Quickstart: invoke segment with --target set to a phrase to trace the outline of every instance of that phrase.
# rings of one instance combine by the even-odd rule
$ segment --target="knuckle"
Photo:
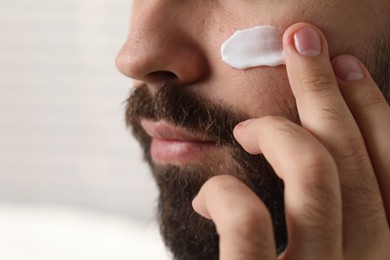
[[[388,105],[380,91],[372,91],[371,89],[367,88],[365,88],[365,90],[361,95],[361,102],[360,104],[363,109],[376,109],[376,108],[384,105],[388,106]]]
[[[337,104],[333,104],[332,107],[327,107],[321,108],[321,118],[327,121],[333,121],[337,123],[350,121],[350,116],[349,114],[344,111],[346,111],[342,106],[342,105]]]
[[[331,75],[327,73],[312,71],[305,76],[306,77],[301,78],[300,84],[304,88],[303,90],[304,92],[320,94],[324,94],[328,92],[328,90],[333,89],[336,83],[335,78]]]
[[[330,201],[334,202],[340,200],[338,193],[330,183],[325,183],[317,182],[314,184],[306,187],[306,193],[311,195],[311,200],[308,200],[307,204],[302,206],[306,209],[302,211],[302,219],[309,220],[314,220],[305,222],[308,226],[318,227],[317,219],[332,218],[339,215],[340,209],[335,205],[330,208],[319,206],[317,202],[323,202]],[[328,222],[327,225],[327,229],[334,227],[330,230],[333,235],[335,230],[340,227],[337,222]],[[334,223],[333,227],[329,224]]]
[[[378,232],[377,231],[378,235],[376,235],[377,239],[372,239],[372,237],[367,237],[363,236],[363,235],[359,237],[354,239],[353,243],[350,242],[349,244],[345,245],[345,259],[364,259],[377,260],[388,259],[384,256],[390,256],[390,249],[389,245],[390,239],[388,231],[382,227],[382,232]],[[357,244],[361,244],[365,247],[359,247],[353,246]],[[366,224],[361,226],[367,226],[367,222]]]
[[[327,174],[332,171],[336,171],[337,168],[336,163],[332,156],[325,150],[319,150],[315,151],[310,150],[303,154],[302,155],[302,159],[300,164],[297,164],[297,167],[305,169],[303,172],[306,173],[304,177],[308,177],[306,175],[312,176],[316,179],[321,177],[321,179],[329,175]]]
[[[383,235],[384,227],[388,225],[385,217],[385,213],[382,204],[383,203],[377,189],[368,184],[364,180],[360,180],[353,183],[342,183],[342,189],[344,192],[343,202],[345,205],[346,210],[360,207],[365,209],[354,213],[354,218],[350,220],[354,226],[360,226],[359,233],[363,235],[364,238],[368,238],[372,241],[379,241],[383,239]],[[365,225],[370,222],[369,226]]]
[[[337,166],[336,162],[331,155],[327,152],[315,151],[302,154],[300,163],[295,166],[297,168],[291,169],[299,174],[299,178],[304,185],[302,186],[304,190],[302,191],[306,194],[310,194],[314,197],[312,201],[337,201],[337,190],[334,186],[338,179],[336,175],[337,175]],[[327,215],[331,213],[321,212],[319,215]],[[313,207],[311,208],[316,208],[315,205],[308,205]]]
[[[300,134],[301,136],[300,130],[296,127],[294,127],[290,124],[282,124],[284,125],[280,125],[276,130],[281,134],[287,137],[288,138],[297,138]]]
[[[261,233],[264,229],[264,225],[271,225],[270,216],[268,211],[263,211],[259,208],[240,207],[236,210],[232,211],[223,228],[225,233],[234,233],[239,237],[245,239],[252,238],[253,234],[257,234]]]
[[[339,167],[340,167],[344,170],[354,171],[359,172],[366,171],[364,172],[370,171],[371,165],[367,151],[364,142],[359,138],[348,136],[344,136],[338,143],[338,147],[336,147],[337,151],[335,151],[335,155],[342,164],[340,163]]]
[[[284,117],[278,116],[268,116],[264,117],[264,120],[269,121],[266,123],[270,123],[270,125],[278,126],[276,127],[276,131],[278,131],[282,134],[293,137],[298,135],[299,134],[298,125],[295,124],[288,119]]]

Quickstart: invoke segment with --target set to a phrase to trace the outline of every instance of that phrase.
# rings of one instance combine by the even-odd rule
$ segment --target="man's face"
[[[271,1],[201,1],[164,0],[158,1],[135,0],[130,34],[117,59],[117,65],[121,72],[136,80],[137,89],[129,99],[126,119],[144,148],[146,158],[150,164],[160,189],[159,212],[162,232],[166,242],[178,259],[218,259],[218,239],[213,224],[197,215],[191,208],[191,201],[205,181],[213,175],[231,174],[236,176],[256,192],[267,205],[273,217],[277,243],[281,251],[287,243],[283,207],[283,185],[263,158],[249,155],[241,149],[232,136],[232,128],[241,120],[269,115],[280,115],[300,123],[284,66],[272,67],[261,67],[244,70],[233,69],[221,60],[220,53],[221,44],[237,30],[262,25],[271,25],[284,30],[294,23],[303,21],[311,23],[321,28],[328,40],[331,57],[343,53],[351,53],[364,61],[376,80],[384,89],[387,85],[381,66],[387,62],[389,41],[389,21],[388,12],[390,4],[388,0],[369,1],[335,0],[319,1],[313,0]]]

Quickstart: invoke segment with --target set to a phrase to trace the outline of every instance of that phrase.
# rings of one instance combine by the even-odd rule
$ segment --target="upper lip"
[[[201,142],[211,142],[214,140],[209,139],[204,133],[203,135],[190,132],[172,124],[165,121],[155,121],[145,119],[141,120],[141,125],[148,135],[153,138],[167,140],[178,141]]]

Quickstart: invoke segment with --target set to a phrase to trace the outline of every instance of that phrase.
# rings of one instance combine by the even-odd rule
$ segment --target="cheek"
[[[249,117],[259,117],[269,115],[277,115],[290,117],[291,108],[294,107],[294,99],[288,81],[286,71],[284,66],[274,67],[260,67],[247,70],[243,70],[231,69],[226,66],[217,76],[213,81],[219,83],[208,90],[208,96],[215,102],[221,103],[223,106],[232,108],[238,112],[244,114]]]
[[[293,24],[299,22],[307,22],[313,24],[321,29],[325,35],[328,41],[330,56],[333,57],[340,54],[350,53],[355,54],[358,58],[362,58],[369,47],[369,39],[373,39],[383,28],[388,28],[387,18],[381,14],[380,10],[389,10],[382,4],[387,1],[370,1],[366,0],[358,1],[342,1],[330,0],[326,1],[308,0],[301,0],[299,5],[290,5],[286,4],[287,9],[284,8],[278,9],[279,17],[284,17],[281,19],[275,18],[274,22],[283,28],[287,28]]]
[[[210,69],[206,84],[199,89],[205,97],[210,97],[213,101],[234,109],[251,117],[258,117],[266,115],[280,115],[292,118],[291,110],[295,110],[295,102],[288,81],[284,65],[276,68],[262,67],[246,70],[239,70],[233,69],[222,61],[220,53],[221,44],[225,41],[238,29],[242,29],[260,25],[274,25],[284,30],[296,22],[309,22],[319,27],[327,37],[329,44],[331,56],[347,52],[354,47],[357,52],[368,48],[357,44],[365,36],[371,37],[376,19],[374,14],[377,7],[372,4],[370,9],[363,5],[368,1],[363,0],[358,4],[354,1],[336,1],[298,0],[278,5],[264,4],[258,8],[251,8],[245,11],[245,15],[240,16],[233,8],[230,12],[214,10],[208,17],[209,23],[200,40],[205,54],[208,58]],[[360,17],[365,17],[364,22]],[[377,25],[384,24],[380,21]]]
[[[241,81],[239,89],[233,89],[231,99],[239,109],[247,114],[251,117],[260,117],[268,115],[281,116],[289,116],[291,104],[294,99],[291,90],[288,80],[285,68],[283,65],[275,68],[262,67],[251,69]],[[239,101],[233,97],[242,92],[242,99]]]
[[[231,67],[223,61],[220,52],[221,44],[231,35],[222,30],[217,29],[214,35],[219,37],[213,37],[208,46],[207,51],[211,74],[207,81],[200,89],[202,96],[208,97],[214,102],[222,104],[223,106],[231,108],[250,117],[259,117],[269,115],[290,116],[291,107],[294,107],[294,100],[288,80],[285,66],[271,67],[258,67],[246,70],[239,70]]]

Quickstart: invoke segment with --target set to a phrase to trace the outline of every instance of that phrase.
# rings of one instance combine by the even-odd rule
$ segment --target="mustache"
[[[127,126],[133,128],[133,132],[137,138],[144,139],[140,134],[143,130],[139,123],[142,118],[158,121],[164,120],[176,126],[192,132],[198,132],[215,141],[219,145],[237,145],[233,133],[234,127],[240,122],[248,118],[244,114],[235,112],[232,108],[224,107],[196,94],[190,87],[177,85],[173,84],[169,81],[159,87],[153,95],[148,86],[144,84],[135,88],[130,95],[126,102],[126,106],[125,117]]]

